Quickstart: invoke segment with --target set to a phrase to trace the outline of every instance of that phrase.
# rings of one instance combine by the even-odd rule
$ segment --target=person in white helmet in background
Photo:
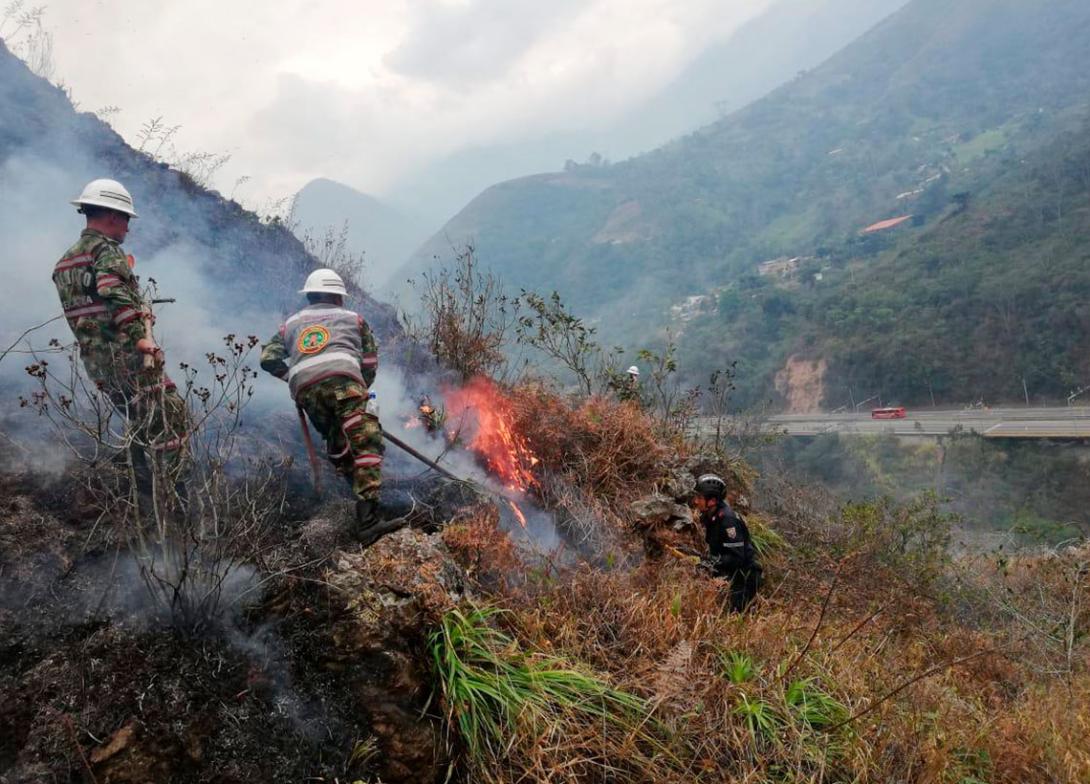
[[[188,412],[173,383],[163,371],[163,355],[151,334],[152,312],[142,295],[133,268],[133,258],[125,254],[120,245],[128,234],[130,221],[137,217],[131,195],[118,181],[97,179],[87,184],[80,196],[70,202],[87,220],[79,239],[55,265],[52,277],[60,298],[65,317],[77,341],[81,358],[91,379],[99,385],[119,410],[128,415],[137,442],[162,465],[175,470],[181,466],[188,426]]]
[[[307,296],[308,305],[288,318],[274,337],[262,349],[261,368],[288,383],[292,398],[325,440],[329,459],[338,471],[350,479],[357,498],[355,534],[363,542],[370,545],[382,532],[383,515],[378,503],[384,447],[379,419],[367,411],[368,389],[374,382],[378,366],[377,343],[366,321],[358,314],[344,307],[347,290],[341,277],[332,269],[318,269],[309,275],[301,292]]]
[[[623,379],[620,380],[617,386],[617,393],[619,400],[640,403],[640,385],[639,380],[640,372],[638,367],[633,365],[626,370]]]

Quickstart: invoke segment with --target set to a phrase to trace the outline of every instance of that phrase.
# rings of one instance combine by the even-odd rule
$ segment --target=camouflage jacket
[[[292,347],[288,346],[286,336],[288,331],[285,324],[267,344],[263,345],[260,362],[262,369],[283,380],[287,380],[293,361],[300,359],[297,351],[293,354]],[[361,316],[357,316],[360,342],[359,370],[364,384],[369,388],[373,383],[377,372],[378,356],[377,342],[368,324]]]
[[[52,278],[57,289],[65,316],[84,354],[107,348],[112,344],[121,343],[130,346],[146,335],[146,326],[143,318],[149,311],[140,293],[137,280],[119,243],[94,230],[84,229],[78,242],[69,249],[55,266]]]

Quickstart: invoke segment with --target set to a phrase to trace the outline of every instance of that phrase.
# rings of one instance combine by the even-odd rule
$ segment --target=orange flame
[[[507,502],[511,508],[523,529],[527,529],[527,521],[525,515],[514,501],[507,498]]]
[[[460,428],[469,439],[467,447],[481,458],[488,470],[500,480],[509,490],[523,492],[537,484],[531,469],[539,462],[525,440],[513,429],[514,414],[510,402],[491,380],[479,377],[473,379],[463,387],[446,393],[445,400],[449,422],[453,427]],[[525,518],[519,513],[520,518],[525,526]]]

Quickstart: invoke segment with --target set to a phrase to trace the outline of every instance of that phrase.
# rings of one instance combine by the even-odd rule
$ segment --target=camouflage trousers
[[[368,389],[358,382],[347,378],[330,378],[300,390],[296,398],[296,404],[305,411],[310,421],[326,441],[329,459],[339,473],[351,479],[354,493],[362,500],[377,500],[381,482],[381,469],[384,450],[381,426],[377,417],[365,411],[368,395]]]
[[[178,393],[174,384],[160,367],[144,368],[143,355],[110,345],[81,348],[81,356],[90,377],[107,396],[115,410],[128,419],[128,434],[135,446],[143,450],[153,465],[160,465],[175,474],[180,474],[186,461],[190,421],[187,406]]]

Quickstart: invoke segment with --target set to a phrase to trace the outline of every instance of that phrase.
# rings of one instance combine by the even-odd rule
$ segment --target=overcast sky
[[[769,4],[769,0],[276,0],[194,0],[167,2],[140,0],[48,0],[45,26],[54,33],[56,70],[84,111],[119,106],[109,121],[131,142],[144,122],[156,116],[182,128],[174,138],[182,151],[230,152],[233,161],[217,176],[215,185],[227,193],[240,175],[252,177],[236,194],[252,207],[292,193],[315,176],[327,176],[379,195],[412,170],[460,147],[602,124],[665,84],[711,43],[720,40]]]

